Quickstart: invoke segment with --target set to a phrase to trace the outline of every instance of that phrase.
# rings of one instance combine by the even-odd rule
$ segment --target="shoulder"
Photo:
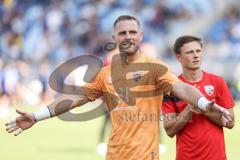
[[[161,72],[165,73],[170,71],[171,72],[172,72],[169,66],[163,61],[162,60],[150,57],[146,57],[146,59],[145,57],[146,61],[149,65],[152,71],[156,72],[156,73],[160,72],[163,73]]]
[[[206,78],[219,82],[219,81],[223,81],[224,79],[224,78],[218,75],[212,73],[206,72],[204,72]]]
[[[100,71],[102,72],[106,72],[110,70],[111,66],[112,65],[109,65],[102,67]]]
[[[111,65],[107,65],[107,66],[102,67],[98,73],[99,76],[104,76],[109,74],[111,70],[109,69],[111,69]]]
[[[91,73],[89,74],[93,76],[92,81],[95,80],[95,81],[99,81],[100,80],[101,81],[105,79],[109,74],[110,72],[109,73],[110,66],[105,66],[103,67],[98,71],[94,73],[93,72],[89,72]]]
[[[159,64],[166,66],[167,67],[168,67],[167,63],[160,59],[152,58],[153,57],[148,57],[146,56],[145,58],[147,62],[153,63],[156,64],[154,63]]]
[[[204,72],[205,73],[204,80],[206,82],[208,82],[215,86],[219,87],[223,86],[227,84],[223,77],[220,76],[215,74]]]

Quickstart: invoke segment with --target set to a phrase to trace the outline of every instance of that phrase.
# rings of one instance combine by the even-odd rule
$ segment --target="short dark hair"
[[[140,27],[140,23],[138,19],[132,16],[128,15],[122,15],[120,16],[115,20],[114,25],[114,30],[115,28],[117,23],[121,21],[128,20],[132,20],[136,21],[139,27]]]
[[[175,44],[174,42],[174,47],[173,49],[175,54],[180,54],[181,52],[181,48],[182,48],[184,44],[195,41],[199,43],[201,46],[202,48],[202,43],[201,38],[200,38],[193,36],[189,35],[186,35],[182,36],[176,39]]]

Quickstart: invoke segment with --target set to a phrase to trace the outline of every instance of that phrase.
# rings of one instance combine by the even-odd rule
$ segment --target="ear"
[[[116,35],[114,33],[112,36],[113,41],[116,41]]]
[[[180,62],[181,62],[181,54],[175,54],[176,59]]]
[[[143,32],[140,32],[140,43],[143,39]]]

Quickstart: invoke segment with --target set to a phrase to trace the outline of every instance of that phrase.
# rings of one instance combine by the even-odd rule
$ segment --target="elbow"
[[[163,125],[164,123],[164,128],[167,135],[171,138],[173,138],[176,134],[175,126],[174,123],[172,123],[164,121]]]
[[[176,135],[175,134],[173,131],[167,130],[166,130],[167,135],[171,138],[172,138]]]
[[[226,126],[226,128],[231,129],[234,127],[234,122],[230,122],[232,123],[228,123]]]
[[[171,138],[172,138],[176,135],[174,134],[169,134],[168,136]]]

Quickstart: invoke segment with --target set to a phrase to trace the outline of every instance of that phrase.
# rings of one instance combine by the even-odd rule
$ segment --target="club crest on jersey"
[[[210,85],[206,86],[204,86],[205,91],[208,95],[212,95],[214,91],[214,86]]]
[[[140,71],[137,71],[133,73],[133,79],[137,82],[141,79],[141,75],[142,76]]]

